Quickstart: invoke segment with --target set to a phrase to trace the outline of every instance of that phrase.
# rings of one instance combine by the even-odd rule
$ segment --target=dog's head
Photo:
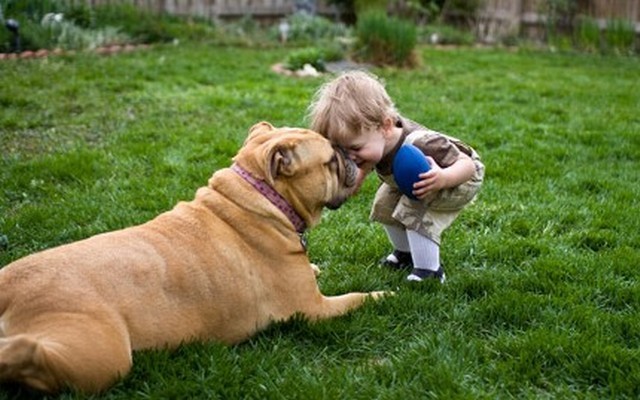
[[[310,130],[298,128],[276,128],[266,122],[261,122],[251,128],[242,148],[234,158],[235,162],[258,179],[264,180],[288,201],[309,226],[315,225],[320,218],[322,209],[326,207],[333,209],[340,207],[354,190],[357,174],[357,167],[342,149],[333,145],[325,138],[319,134]]]

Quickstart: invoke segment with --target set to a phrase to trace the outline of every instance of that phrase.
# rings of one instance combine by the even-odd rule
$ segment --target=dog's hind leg
[[[0,339],[0,381],[7,381],[21,383],[43,392],[54,393],[68,387],[86,393],[97,393],[109,387],[120,377],[125,375],[131,368],[131,351],[128,339],[122,330],[104,322],[100,323],[85,316],[72,315],[50,316],[57,319],[55,325],[47,324],[46,329],[30,329],[29,333],[15,335]]]

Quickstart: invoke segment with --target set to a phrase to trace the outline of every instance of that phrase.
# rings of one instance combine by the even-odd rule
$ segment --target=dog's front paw
[[[391,291],[375,291],[369,293],[371,297],[375,300],[378,300],[384,297],[390,296],[394,296],[395,294],[395,292]]]

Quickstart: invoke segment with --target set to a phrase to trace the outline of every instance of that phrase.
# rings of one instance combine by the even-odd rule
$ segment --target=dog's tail
[[[109,387],[130,370],[132,362],[130,344],[121,332],[113,330],[111,322],[101,324],[85,316],[78,317],[73,315],[49,315],[49,321],[38,330],[0,338],[0,382],[15,382],[46,393],[55,393],[68,387],[88,394],[101,392]]]
[[[45,367],[47,360],[46,352],[35,338],[28,335],[19,335],[6,338],[0,338],[0,382],[14,382],[21,383],[43,392],[55,392],[61,389],[58,379]]]
[[[55,380],[43,373],[42,363],[46,357],[41,346],[35,336],[25,334],[10,336],[10,326],[11,318],[9,310],[13,291],[11,290],[12,286],[7,274],[0,270],[0,382],[15,382],[25,384],[41,391],[51,392],[56,390]]]

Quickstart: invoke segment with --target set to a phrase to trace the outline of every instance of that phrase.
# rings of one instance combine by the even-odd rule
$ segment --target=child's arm
[[[427,156],[431,169],[427,172],[419,175],[421,180],[415,183],[413,194],[419,199],[423,199],[429,193],[440,190],[457,186],[471,179],[475,171],[475,166],[471,158],[462,152],[457,160],[448,167],[441,168],[431,157]]]

